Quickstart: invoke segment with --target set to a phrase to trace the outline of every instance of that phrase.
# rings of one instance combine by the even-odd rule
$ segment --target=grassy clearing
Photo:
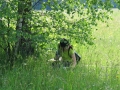
[[[50,52],[42,58],[37,59],[33,57],[28,58],[28,62],[23,64],[22,66],[15,66],[12,71],[6,71],[6,74],[0,74],[1,78],[0,79],[0,90],[119,90],[120,88],[120,84],[119,86],[120,80],[120,47],[119,43],[120,37],[119,38],[120,30],[120,11],[116,10],[115,9],[113,15],[113,20],[109,20],[108,23],[109,27],[106,27],[105,23],[99,22],[98,29],[93,31],[93,36],[97,37],[96,38],[95,41],[95,45],[91,46],[86,46],[76,45],[77,52],[81,53],[82,59],[81,61],[74,70],[66,70],[62,68],[60,69],[54,69],[46,62],[45,61],[49,58],[51,58]]]
[[[120,30],[120,15],[119,17],[120,11],[118,10],[114,10],[114,12],[112,16],[113,18],[113,20],[109,20],[108,23],[109,27],[103,23],[101,22],[97,23],[99,24],[97,28],[99,29],[93,32],[93,34],[96,38],[95,41],[95,45],[87,47],[84,46],[81,48],[85,50],[81,51],[83,58],[82,64],[83,62],[85,67],[86,65],[88,69],[89,67],[89,70],[93,70],[92,74],[93,73],[96,72],[95,76],[96,75],[98,76],[99,81],[96,80],[96,88],[97,87],[99,87],[99,88],[99,89],[95,89],[98,90],[101,88],[100,87],[102,88],[102,90],[119,90],[120,86],[119,87],[120,79],[120,47],[119,42],[120,36],[119,38]],[[101,86],[97,86],[100,82]],[[93,77],[90,78],[94,78],[94,75]],[[94,89],[89,89],[92,90]],[[82,53],[83,52],[85,53]]]

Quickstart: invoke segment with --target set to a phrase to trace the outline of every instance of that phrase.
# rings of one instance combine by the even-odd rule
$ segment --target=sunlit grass
[[[89,68],[91,71],[92,69],[94,74],[95,72],[96,77],[97,75],[100,81],[98,82],[96,81],[98,84],[99,85],[100,82],[101,85],[102,83],[101,90],[119,90],[120,77],[120,47],[119,42],[120,36],[119,38],[120,30],[120,24],[119,19],[120,19],[119,15],[120,11],[118,10],[114,10],[114,12],[112,16],[113,18],[113,20],[108,20],[108,24],[109,26],[108,28],[106,24],[101,22],[98,23],[98,27],[94,27],[99,29],[93,32],[93,34],[96,38],[94,42],[95,44],[96,45],[86,47],[81,45],[82,51],[80,49],[80,53],[81,51],[83,57],[82,58],[82,63],[83,63],[85,67]],[[101,88],[97,89],[95,90],[99,90]],[[98,86],[97,86],[95,87],[100,87]],[[79,65],[81,65],[80,63]]]

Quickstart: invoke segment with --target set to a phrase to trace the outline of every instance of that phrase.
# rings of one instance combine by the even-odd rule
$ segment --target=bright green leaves
[[[112,11],[110,10],[112,2],[108,0],[105,1],[101,0],[88,0],[84,1],[76,0],[63,0],[59,1],[53,0],[48,0],[48,2],[44,2],[44,4],[49,5],[52,9],[52,11],[49,11],[45,12],[45,15],[47,15],[42,17],[49,18],[49,21],[45,21],[48,23],[48,26],[45,22],[45,25],[47,25],[45,28],[48,28],[49,35],[52,36],[53,36],[53,38],[65,37],[76,38],[76,40],[80,38],[81,39],[80,43],[85,42],[91,41],[92,43],[92,26],[96,26],[97,24],[97,20],[99,20],[105,22],[106,22],[105,20],[109,19],[109,16],[107,11],[111,11],[110,12]],[[104,10],[99,10],[102,9]]]
[[[0,27],[0,33],[3,34],[4,34],[10,37],[9,41],[16,42],[16,40],[12,39],[13,37],[18,36],[18,37],[23,36],[26,38],[29,38],[33,40],[33,43],[38,44],[42,46],[42,42],[43,43],[45,43],[43,45],[53,43],[52,41],[55,40],[57,40],[53,42],[56,43],[60,38],[65,37],[69,38],[74,39],[78,42],[82,44],[89,43],[87,44],[91,44],[93,40],[92,33],[92,28],[93,26],[97,26],[97,23],[95,23],[99,20],[105,22],[106,22],[106,20],[110,18],[108,11],[111,13],[112,4],[111,0],[84,0],[86,1],[80,0],[46,0],[46,2],[41,2],[42,4],[42,9],[38,11],[34,11],[32,8],[33,12],[29,13],[30,8],[31,8],[30,4],[25,4],[31,2],[28,0],[22,0],[16,1],[18,0],[11,0],[13,1],[6,2],[6,7],[2,8],[0,16],[0,20],[2,18],[6,20],[1,22],[4,23],[4,27]],[[17,18],[23,18],[21,17],[27,18],[25,21],[26,24],[27,25],[22,28],[23,29],[27,28],[29,33],[27,33],[23,31],[19,31],[15,30],[16,28]],[[50,7],[52,9],[48,11],[47,12],[46,7]],[[120,5],[120,4],[119,0],[115,0],[118,4],[116,5]],[[2,3],[6,1],[3,0],[1,0],[0,6],[2,6],[1,2]],[[27,11],[26,12],[25,15],[23,15],[23,10]],[[8,22],[8,19],[10,19],[10,22]],[[0,36],[2,39],[3,37],[4,36]],[[19,13],[17,13],[17,10],[18,10]],[[3,25],[1,24],[0,24],[1,26]],[[10,33],[9,30],[9,28],[10,29]],[[22,8],[20,9],[17,8]]]
[[[103,19],[109,19],[108,11],[110,11],[111,5],[112,3],[110,1],[94,0],[86,0],[85,2],[77,0],[63,0],[59,2],[60,1],[52,0],[53,1],[48,0],[48,2],[43,2],[47,4],[45,5],[51,5],[49,6],[53,9],[51,11],[47,11],[43,17],[43,18],[47,18],[50,19],[43,24],[46,24],[41,27],[45,28],[44,27],[48,29],[48,31],[50,38],[65,37],[72,38],[79,41],[82,45],[82,43],[87,43],[91,44],[92,40],[93,40],[92,33],[92,26],[97,26],[97,20],[100,20],[104,22],[106,21]],[[104,10],[99,10],[102,9]]]

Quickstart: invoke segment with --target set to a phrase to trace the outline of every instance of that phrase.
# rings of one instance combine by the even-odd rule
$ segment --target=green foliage
[[[62,1],[54,0],[47,0],[49,1],[43,3],[42,6],[42,10],[37,11],[32,9],[31,5],[30,0],[19,0],[21,1],[13,0],[9,1],[1,0],[0,3],[0,12],[1,10],[0,19],[0,52],[3,52],[0,54],[2,57],[3,53],[8,60],[6,61],[5,62],[12,62],[12,64],[17,56],[18,58],[20,54],[23,56],[27,56],[31,53],[26,53],[29,52],[29,51],[35,53],[36,51],[38,55],[40,53],[42,49],[49,50],[55,48],[54,44],[58,43],[59,39],[64,37],[69,39],[72,40],[76,40],[77,43],[84,44],[93,44],[93,40],[94,38],[92,35],[92,26],[97,26],[97,20],[101,21],[106,22],[106,20],[110,18],[108,11],[109,12],[111,13],[111,7],[112,9],[111,1],[107,0],[104,1],[100,0],[87,0],[83,2],[79,0],[60,0]],[[52,9],[51,11],[46,11],[45,8],[48,4]],[[22,22],[22,28],[18,27]],[[118,0],[115,1],[119,4],[120,4]],[[0,61],[1,63],[5,61]]]
[[[6,70],[5,68],[5,72],[0,74],[0,90],[28,90],[30,89],[35,90],[85,90],[119,90],[120,86],[119,84],[120,82],[120,68],[119,70],[120,62],[120,56],[119,58],[120,53],[118,48],[120,47],[119,44],[120,37],[119,36],[120,33],[119,28],[120,30],[119,21],[120,17],[119,16],[120,11],[116,10],[114,10],[114,12],[112,16],[114,20],[109,20],[109,27],[107,27],[104,23],[100,22],[98,22],[98,26],[92,28],[98,28],[98,30],[93,30],[93,34],[96,39],[94,40],[95,44],[91,46],[90,45],[86,46],[82,45],[76,45],[77,51],[81,54],[82,58],[81,62],[78,64],[74,70],[67,69],[61,68],[60,69],[56,68],[52,68],[50,63],[46,61],[51,58],[53,54],[54,53],[50,51],[46,51],[43,49],[40,50],[41,52],[38,58],[34,56],[31,57],[31,56],[24,60],[24,63],[21,64],[23,65],[15,64],[12,70]]]
[[[116,3],[118,8],[120,9],[120,1],[118,0],[114,0]]]
[[[15,27],[16,21],[16,16],[17,8],[16,10],[17,2],[15,1],[9,1],[1,0],[0,3],[0,13],[1,11],[0,18],[0,53],[1,51],[0,56],[1,58],[0,63],[4,64],[3,65],[7,63],[9,63],[10,60],[12,63],[12,57],[14,53],[13,52],[14,47],[16,40],[17,42],[16,35]],[[8,60],[9,58],[9,61]]]
[[[7,90],[9,89],[14,90],[24,89],[41,90],[48,90],[46,89],[55,90],[80,90],[78,89],[85,90],[101,90],[99,89],[106,90],[119,90],[120,86],[119,85],[120,81],[119,58],[120,53],[118,47],[119,49],[119,31],[120,27],[118,27],[120,18],[116,18],[114,22],[110,24],[110,26],[115,25],[112,27],[105,28],[103,23],[95,23],[99,20],[105,22],[106,22],[106,19],[109,19],[109,14],[107,11],[111,11],[111,5],[110,0],[106,0],[103,2],[100,0],[87,0],[84,4],[78,0],[63,0],[60,5],[55,0],[52,6],[53,10],[49,11],[42,10],[40,11],[32,11],[30,15],[25,16],[30,18],[28,18],[28,26],[30,26],[30,33],[19,31],[16,30],[17,22],[17,18],[22,16],[17,13],[18,4],[18,0],[9,0],[5,2],[5,7],[1,5],[6,1],[4,0],[0,0],[0,12],[1,10],[0,19],[0,70],[2,70],[5,72],[0,73],[0,90]],[[53,57],[53,52],[50,51],[51,48],[55,48],[58,41],[62,37],[71,38],[74,42],[75,40],[81,44],[87,44],[85,43],[91,44],[94,37],[98,38],[94,41],[96,46],[88,47],[74,44],[79,52],[82,56],[82,60],[80,64],[73,70],[55,69],[55,70],[46,62],[49,58]],[[15,54],[14,49],[16,49],[15,46],[18,39],[16,36],[24,36],[25,39],[30,39],[33,45],[36,49],[35,53],[38,58],[34,56],[32,57],[28,57],[27,59],[23,59],[21,55],[17,55],[18,59],[17,60],[22,62],[22,65],[15,63],[12,70],[6,70],[6,63],[12,62],[13,58]],[[97,25],[99,26],[98,31],[93,31],[94,27],[96,29]],[[46,4],[50,4],[50,0],[44,4],[43,10],[44,9]],[[119,17],[119,13],[115,13],[114,16]],[[119,0],[115,0],[119,6]],[[11,59],[8,62],[7,59]]]
[[[84,3],[81,2],[77,0],[73,1],[73,0],[62,1],[58,3],[58,1],[54,0],[53,0],[51,4],[51,1],[45,2],[44,2],[43,6],[43,11],[37,12],[35,13],[43,13],[41,14],[36,14],[35,18],[39,17],[39,16],[44,18],[43,21],[42,19],[40,24],[38,18],[35,23],[34,25],[34,21],[32,26],[33,26],[37,23],[41,25],[37,25],[37,27],[41,26],[43,29],[48,30],[47,36],[53,36],[52,38],[58,39],[59,41],[59,38],[64,37],[75,39],[77,41],[82,44],[93,44],[92,41],[95,38],[93,37],[92,36],[92,26],[96,26],[97,25],[96,22],[97,20],[101,20],[105,22],[104,20],[109,18],[108,12],[106,11],[112,11],[110,10],[111,6],[111,2],[110,1],[106,1],[104,2],[101,0],[93,0],[95,1],[88,0]],[[44,11],[44,7],[47,5],[48,5],[53,9],[50,11]],[[99,10],[100,8],[104,10]],[[45,16],[40,16],[43,14]],[[107,3],[107,7],[106,5]],[[49,40],[51,40],[50,38]]]
[[[28,90],[30,89],[35,90],[62,90],[108,90],[119,90],[120,86],[119,84],[120,82],[120,70],[119,68],[120,64],[119,57],[120,53],[118,48],[115,46],[119,47],[119,42],[120,36],[119,38],[120,30],[119,32],[120,25],[118,28],[119,23],[118,19],[120,18],[118,12],[119,11],[116,11],[113,16],[116,17],[117,15],[117,18],[112,19],[115,21],[109,21],[109,23],[110,27],[106,27],[103,23],[99,22],[98,25],[98,29],[100,29],[101,30],[93,31],[93,34],[96,38],[95,43],[96,44],[92,46],[76,45],[76,47],[78,51],[82,56],[82,60],[74,70],[69,70],[61,68],[60,69],[56,68],[51,68],[50,63],[46,62],[50,57],[51,59],[53,53],[47,51],[45,55],[44,52],[46,51],[41,52],[39,58],[36,58],[35,56],[27,58],[22,65],[19,66],[17,65],[12,68],[14,69],[10,71],[6,70],[5,74],[2,74],[0,78],[1,82],[0,83],[1,87],[0,88],[2,90],[12,89],[10,90],[19,90],[23,89]]]

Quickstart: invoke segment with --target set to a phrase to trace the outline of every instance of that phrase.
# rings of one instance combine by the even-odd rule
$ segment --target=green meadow
[[[93,27],[93,36],[95,37],[94,44],[95,45],[82,45],[74,43],[71,43],[74,45],[74,49],[80,54],[82,58],[78,65],[73,69],[57,68],[52,68],[50,62],[47,62],[48,59],[53,58],[54,54],[52,51],[48,51],[47,55],[46,55],[42,53],[40,54],[41,58],[30,57],[24,61],[27,61],[21,65],[15,65],[12,70],[5,70],[3,71],[5,72],[0,74],[0,90],[120,90],[120,35],[120,11],[116,9],[114,9],[112,15],[111,13],[112,20],[108,20],[108,22],[106,23],[100,22],[99,20],[98,25],[99,26]]]

